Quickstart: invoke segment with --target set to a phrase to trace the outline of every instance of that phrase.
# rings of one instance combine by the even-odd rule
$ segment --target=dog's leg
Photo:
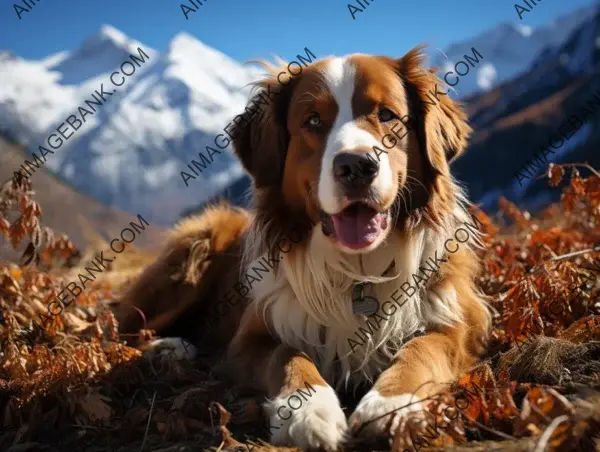
[[[419,411],[423,409],[422,400],[446,389],[463,372],[478,362],[478,356],[483,350],[488,328],[488,315],[484,305],[470,289],[466,288],[458,293],[464,314],[464,322],[453,327],[439,327],[424,336],[412,339],[399,351],[390,367],[379,376],[373,387],[361,400],[350,418],[350,428],[352,432],[361,436],[378,435],[384,436],[393,435],[403,415],[411,411]]]
[[[337,450],[344,438],[347,427],[347,422],[334,389],[328,385],[308,356],[301,352],[278,342],[270,335],[260,317],[256,315],[253,308],[249,308],[245,314],[238,334],[232,342],[228,356],[229,373],[242,384],[251,385],[256,389],[266,393],[268,400],[263,406],[268,416],[268,427],[272,444],[296,446],[305,449]]]
[[[439,332],[416,338],[407,343],[397,355],[392,365],[380,375],[372,388],[361,400],[350,418],[350,427],[353,433],[357,433],[362,436],[379,435],[393,435],[402,416],[409,412],[422,410],[421,400],[447,387],[441,383],[452,382],[459,374],[459,361],[463,361],[456,353],[457,344],[454,332]]]

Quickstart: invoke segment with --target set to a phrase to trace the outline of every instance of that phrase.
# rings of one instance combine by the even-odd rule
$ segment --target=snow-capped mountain
[[[101,86],[114,88],[109,76],[141,48],[147,57],[125,80],[67,141],[47,159],[44,165],[78,189],[100,201],[143,216],[158,224],[170,224],[185,210],[196,206],[233,186],[245,194],[242,168],[231,152],[231,145],[215,157],[213,163],[186,186],[180,174],[209,145],[214,146],[214,138],[243,108],[249,93],[249,84],[264,76],[258,68],[244,66],[185,33],[174,36],[165,51],[160,53],[126,36],[111,26],[103,26],[77,49],[61,52],[39,61],[28,61],[0,50],[0,128],[33,151],[47,142],[49,136],[70,115],[76,114]],[[453,45],[446,51],[447,59],[440,52],[432,62],[443,69],[445,64],[462,60],[475,47],[484,58],[455,88],[461,100],[475,92],[505,85],[499,98],[485,103],[472,113],[471,120],[476,125],[488,123],[539,100],[535,77],[543,75],[554,87],[558,77],[568,77],[565,67],[590,69],[585,51],[594,32],[583,27],[596,12],[593,5],[574,12],[538,29],[523,26],[501,25],[475,38]],[[565,60],[563,45],[573,45],[577,52],[567,52],[569,60],[562,72],[550,70],[548,65]],[[517,74],[532,68],[525,78]],[[508,79],[520,79],[518,84],[510,84]]]
[[[526,71],[509,81],[498,85],[502,92],[495,102],[470,117],[472,123],[476,126],[483,126],[498,118],[508,115],[525,107],[547,95],[549,89],[564,87],[575,77],[593,74],[597,72],[600,61],[600,30],[598,26],[600,15],[600,6],[594,5],[589,11],[585,19],[561,42],[547,46],[536,57]]]
[[[31,62],[7,55],[0,58],[0,121],[12,136],[25,143],[32,150],[45,143],[50,132],[68,116],[76,113],[101,85],[114,87],[109,80],[110,75],[141,48],[149,57],[123,85],[91,116],[81,128],[52,155],[47,156],[46,166],[79,189],[110,205],[147,216],[160,225],[174,221],[184,208],[206,199],[242,175],[242,169],[229,148],[217,155],[209,169],[185,186],[179,172],[208,145],[214,142],[214,138],[245,105],[249,89],[246,85],[263,75],[258,69],[243,66],[185,33],[176,34],[164,53],[160,54],[109,26],[104,26],[78,49],[51,56],[41,61]]]
[[[474,94],[486,91],[526,71],[545,48],[560,45],[581,23],[594,14],[596,5],[581,8],[559,18],[545,25],[536,28],[521,24],[501,24],[470,39],[452,45],[443,51],[436,49],[430,49],[432,65],[440,69],[439,75],[443,76],[450,71],[454,71],[454,67],[457,62],[465,60],[464,54],[474,58],[471,50],[474,46],[483,57],[479,63],[470,69],[467,75],[461,77],[455,89],[459,99],[464,100]],[[459,67],[460,72],[465,72],[464,68]],[[449,80],[455,80],[454,76],[449,76]]]
[[[600,164],[600,127],[600,111],[597,97],[600,92],[600,6],[595,6],[586,18],[562,42],[545,48],[535,59],[527,71],[484,94],[470,98],[468,102],[469,119],[476,131],[467,154],[454,165],[455,173],[468,183],[472,197],[489,209],[493,209],[499,196],[504,196],[527,208],[536,209],[557,198],[559,191],[548,187],[545,181],[536,179],[547,167],[543,159],[535,160],[541,149],[551,149],[547,156],[548,162],[559,163],[587,162],[597,168]],[[582,124],[568,128],[573,115],[582,120]],[[477,174],[473,175],[473,168],[477,168]]]
[[[152,49],[148,48],[139,42],[131,39],[113,27],[104,24],[94,35],[88,37],[78,49],[72,52],[62,52],[43,61],[44,66],[51,72],[57,72],[61,74],[59,81],[61,85],[77,85],[103,74],[110,73],[117,69],[122,62],[127,60],[132,53],[137,55],[137,48],[141,47],[152,57],[157,53]]]

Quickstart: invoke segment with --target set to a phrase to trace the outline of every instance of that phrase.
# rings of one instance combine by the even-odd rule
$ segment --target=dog
[[[117,313],[122,330],[137,331],[142,326],[157,330],[161,336],[186,337],[192,341],[226,348],[225,364],[229,377],[264,394],[272,444],[337,451],[351,435],[391,437],[407,412],[423,409],[421,401],[441,390],[476,363],[484,351],[490,326],[490,312],[474,281],[479,270],[477,248],[481,246],[480,232],[471,230],[471,240],[460,241],[457,231],[470,221],[467,197],[450,173],[449,164],[464,152],[471,130],[461,106],[440,90],[434,70],[425,68],[423,47],[417,47],[401,58],[356,54],[318,59],[284,86],[276,80],[277,66],[267,65],[271,75],[257,83],[257,93],[277,92],[258,118],[239,125],[232,135],[233,149],[253,181],[253,209],[246,210],[222,204],[207,207],[202,213],[181,221],[173,230],[160,256],[124,294]],[[336,391],[366,385],[370,387],[347,420]]]

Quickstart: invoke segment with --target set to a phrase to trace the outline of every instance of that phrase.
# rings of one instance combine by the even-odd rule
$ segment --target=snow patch
[[[484,63],[481,67],[477,72],[477,86],[482,89],[487,90],[491,89],[494,83],[497,78],[497,72],[493,64],[489,63]]]
[[[527,37],[531,36],[533,32],[533,27],[528,25],[520,24],[516,24],[515,27],[518,32],[521,33],[522,36]]]

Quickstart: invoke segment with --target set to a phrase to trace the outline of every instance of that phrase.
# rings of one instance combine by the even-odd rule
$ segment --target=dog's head
[[[424,218],[436,222],[455,203],[448,163],[462,153],[471,130],[466,121],[466,115],[442,88],[442,83],[432,71],[422,66],[424,56],[419,47],[399,59],[355,54],[345,57],[329,57],[311,64],[300,72],[291,65],[297,75],[289,75],[287,68],[270,68],[273,76],[259,83],[259,92],[246,111],[263,111],[239,126],[233,135],[234,148],[246,169],[253,177],[258,220],[262,222],[274,241],[302,224],[309,228],[318,223],[325,234],[345,253],[370,252],[382,243],[393,228],[406,228]]]

